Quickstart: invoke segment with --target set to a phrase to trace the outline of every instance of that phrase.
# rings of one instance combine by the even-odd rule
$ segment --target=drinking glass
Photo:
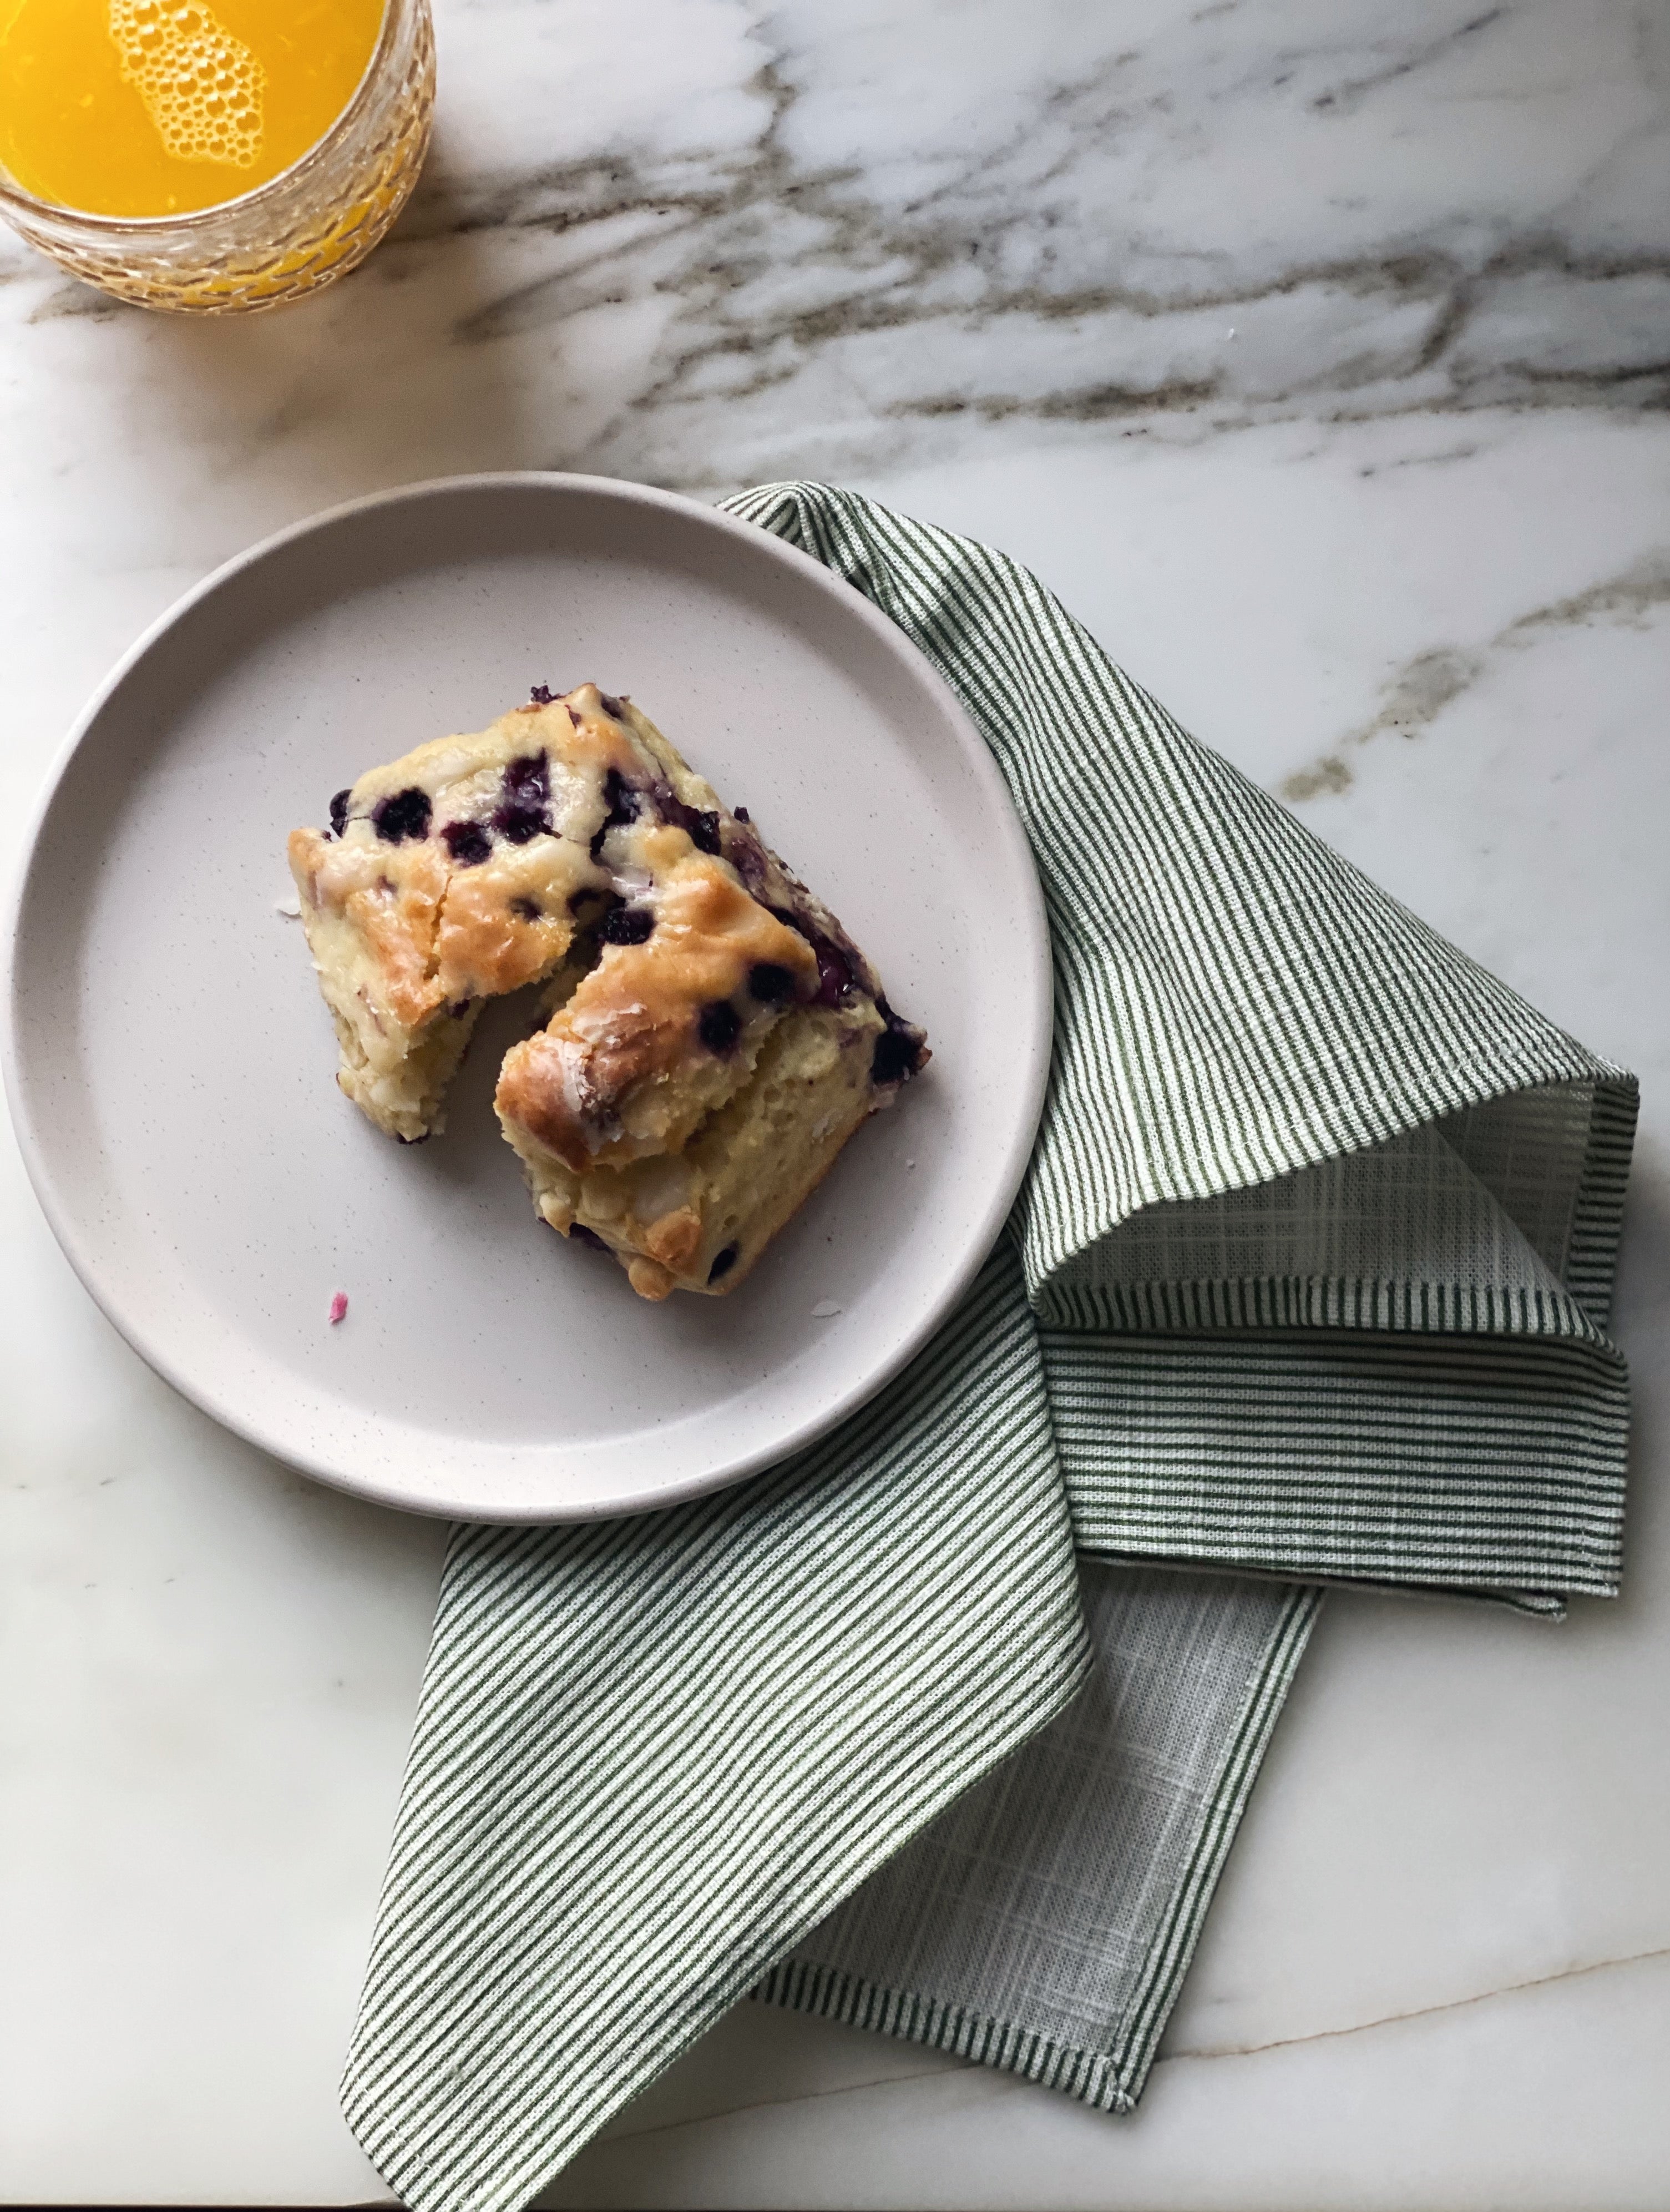
[[[435,76],[429,0],[386,0],[377,45],[357,88],[323,137],[280,175],[237,198],[188,214],[142,218],[92,214],[54,204],[23,190],[0,167],[0,212],[24,237],[74,275],[124,300],[154,309],[207,314],[257,312],[301,297],[338,278],[362,260],[384,235],[411,192],[426,152],[432,121]]]

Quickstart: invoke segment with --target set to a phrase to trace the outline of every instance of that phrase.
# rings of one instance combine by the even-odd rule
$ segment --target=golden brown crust
[[[446,1001],[446,994],[437,976],[435,948],[441,905],[447,889],[448,872],[443,857],[427,843],[387,848],[327,842],[315,830],[294,831],[288,850],[300,888],[315,909],[335,910],[355,932],[379,974],[384,1006],[403,1028],[417,1029]]]
[[[611,946],[542,1034],[512,1050],[504,1064],[495,1102],[502,1119],[518,1123],[577,1173],[592,1164],[677,1150],[689,1129],[746,1080],[762,1034],[780,1013],[780,1003],[753,1001],[747,988],[750,970],[762,964],[785,970],[800,993],[817,988],[817,961],[806,941],[752,900],[726,862],[696,852],[684,831],[669,828],[641,841],[667,872],[659,878],[654,934],[642,945]],[[732,1006],[738,1030],[724,1052],[701,1047],[698,1029],[705,1008]]]
[[[456,869],[451,876],[440,916],[438,936],[439,974],[446,998],[499,996],[543,978],[567,952],[575,933],[567,876],[552,884],[556,872],[542,840],[491,869]],[[578,863],[568,873],[580,889],[582,872]]]
[[[688,1269],[701,1243],[702,1227],[701,1218],[694,1207],[685,1206],[657,1219],[643,1237],[644,1249],[649,1256],[676,1273]]]

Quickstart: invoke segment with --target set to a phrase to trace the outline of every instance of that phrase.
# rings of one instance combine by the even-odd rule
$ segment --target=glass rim
[[[425,0],[384,0],[377,41],[353,93],[322,135],[276,175],[235,197],[179,214],[141,216],[116,215],[82,210],[40,198],[14,181],[0,166],[0,209],[14,208],[29,216],[48,217],[103,235],[149,234],[209,226],[214,220],[254,207],[277,195],[321,160],[367,106],[379,70],[393,43],[400,17],[425,4]]]

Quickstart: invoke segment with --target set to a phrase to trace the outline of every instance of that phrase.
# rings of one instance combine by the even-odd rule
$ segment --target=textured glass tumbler
[[[377,46],[357,89],[324,136],[286,171],[243,196],[185,216],[139,218],[94,215],[57,206],[21,190],[0,168],[0,214],[29,241],[78,277],[125,300],[155,309],[209,314],[255,312],[304,296],[355,267],[382,238],[410,193],[428,146],[434,95],[434,54],[428,0],[387,0]]]

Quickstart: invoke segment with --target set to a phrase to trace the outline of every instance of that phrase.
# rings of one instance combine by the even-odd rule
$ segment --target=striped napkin
[[[349,2124],[393,2190],[418,2212],[517,2212],[615,2112],[745,1993],[918,2039],[1124,2112],[1138,2097],[1327,1580],[1483,1595],[1543,1613],[1618,1587],[1627,1403],[1624,1362],[1605,1333],[1636,1104],[1634,1079],[1588,1053],[1388,898],[1169,718],[1022,568],[991,550],[829,487],[787,483],[729,503],[840,574],[893,618],[953,684],[993,750],[1032,842],[1050,911],[1058,999],[1054,1072],[1035,1153],[1007,1237],[939,1339],[843,1430],[762,1476],[712,1498],[612,1524],[455,1532],[343,2098]]]

